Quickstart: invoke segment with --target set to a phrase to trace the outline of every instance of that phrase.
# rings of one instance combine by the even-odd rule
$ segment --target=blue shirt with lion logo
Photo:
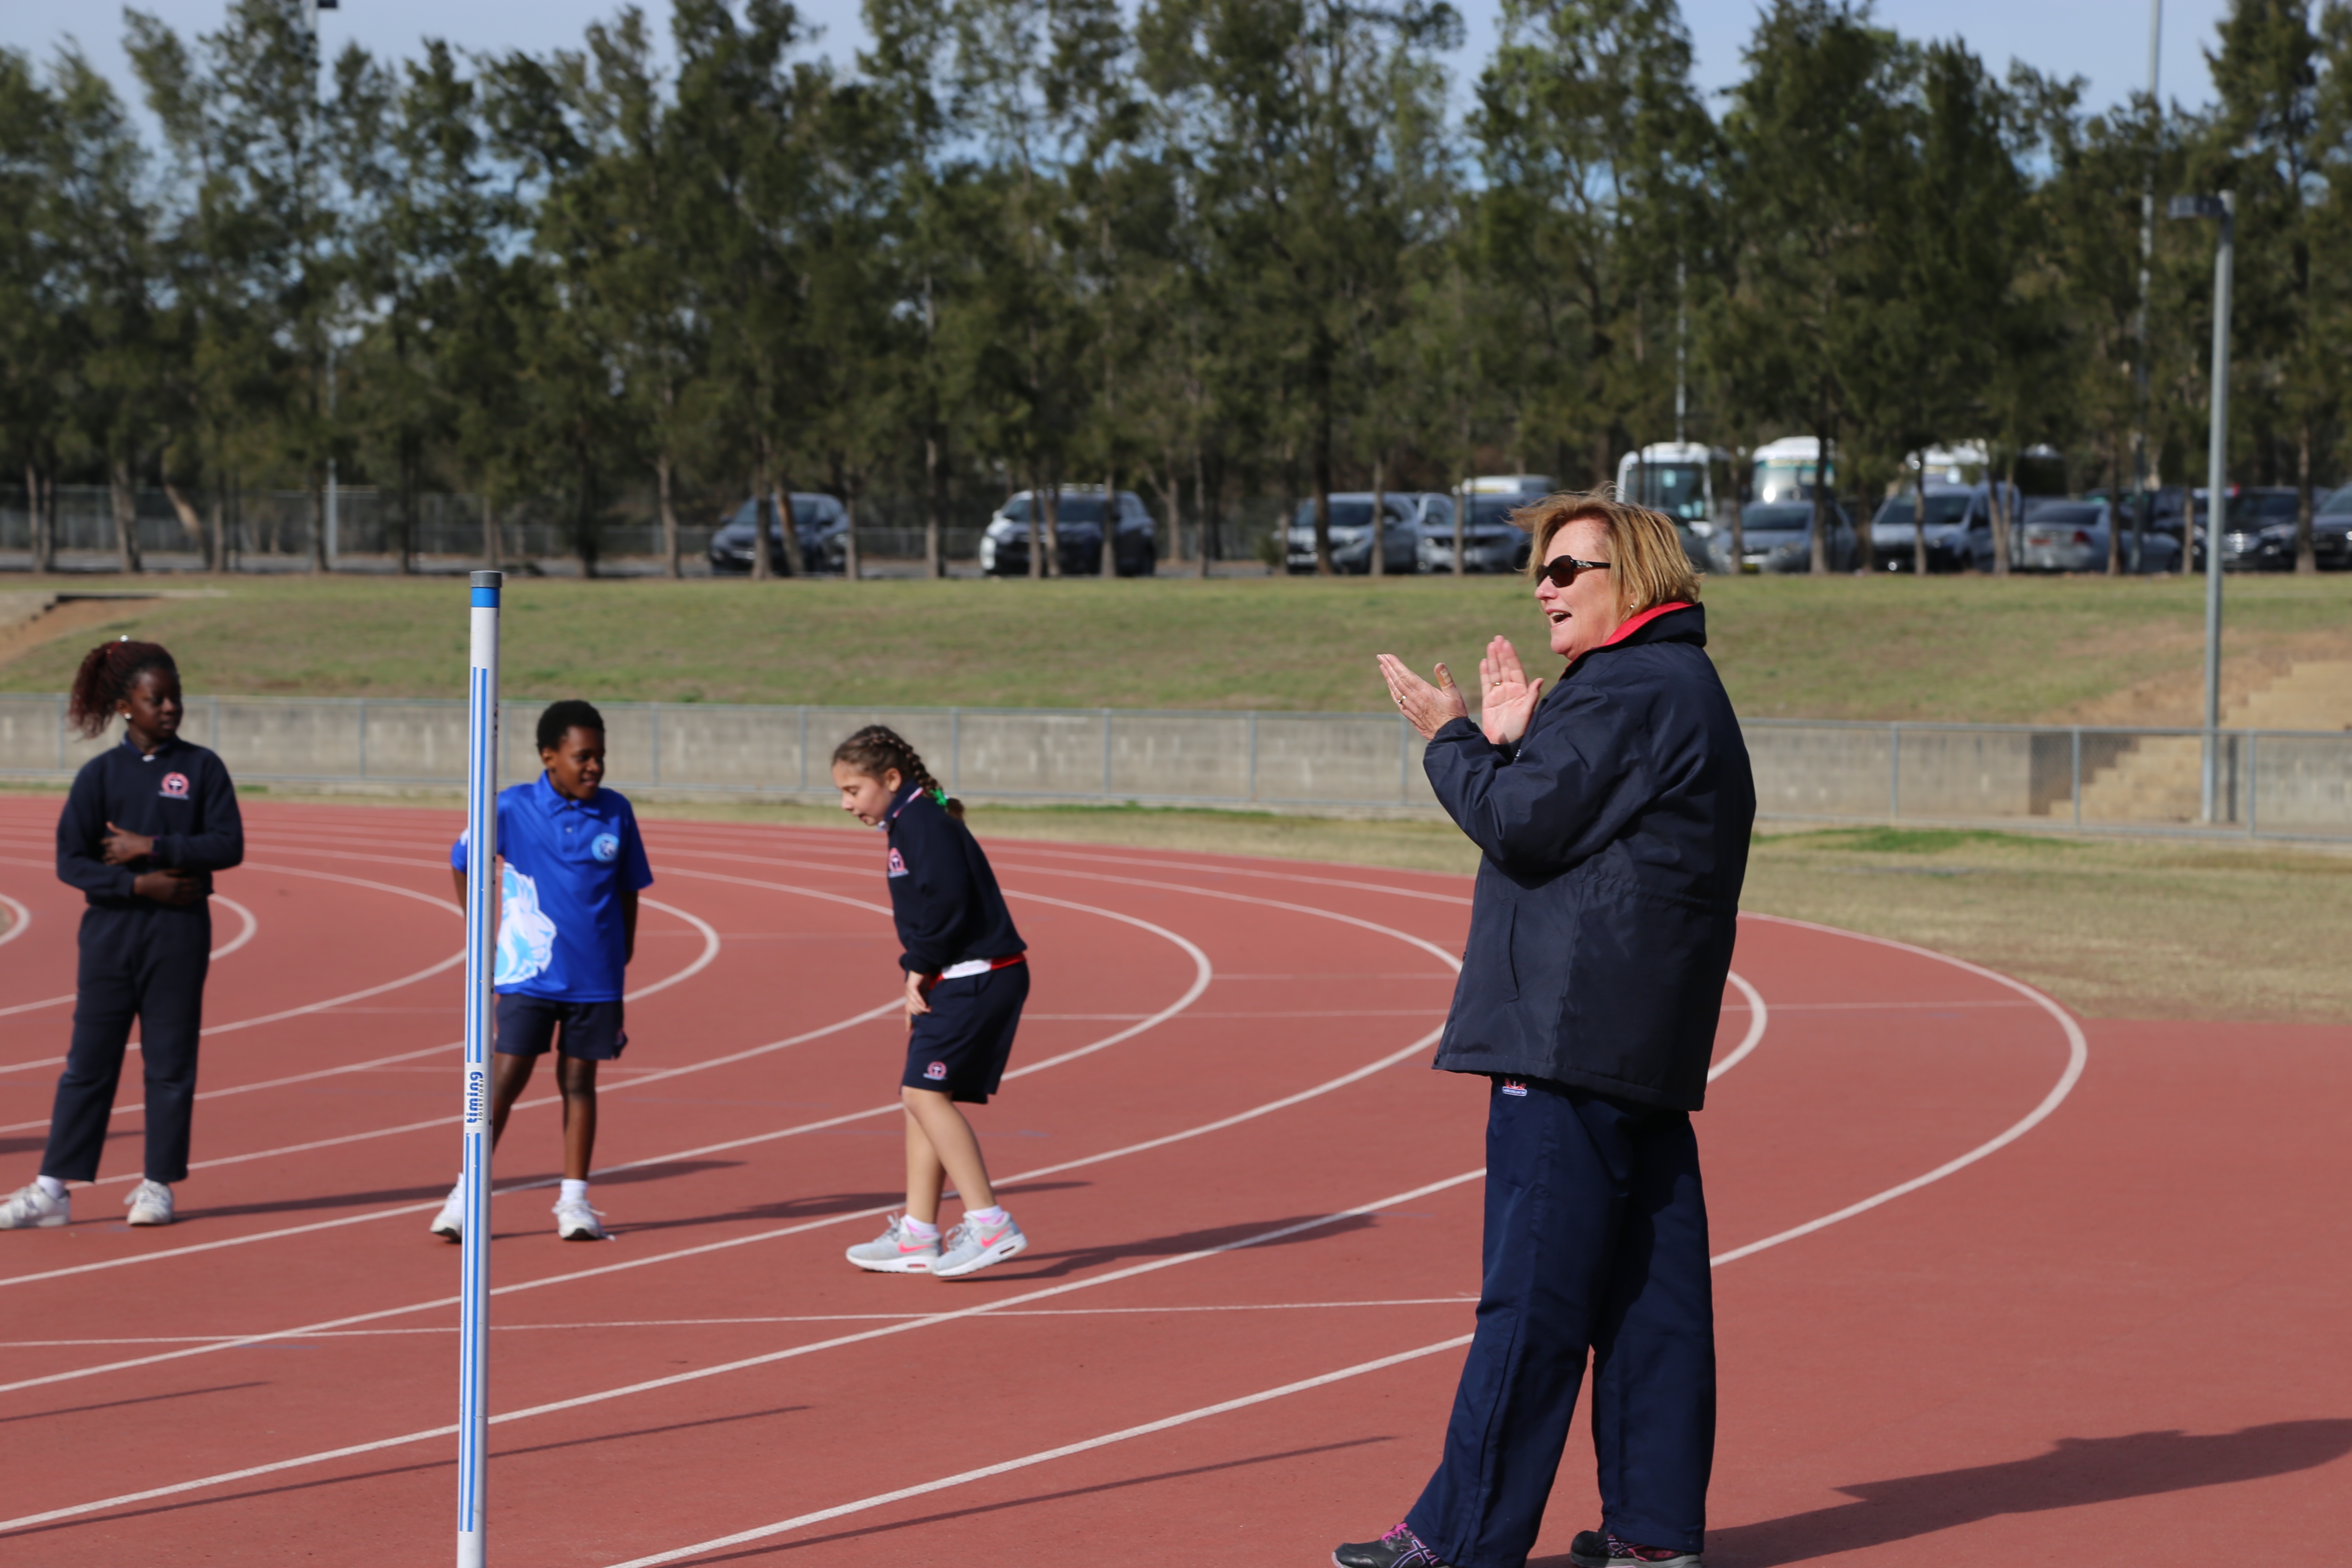
[[[623,995],[625,944],[620,893],[649,886],[653,879],[632,808],[624,795],[601,788],[591,801],[579,802],[558,794],[544,775],[501,791],[497,805],[498,852],[505,860],[494,983],[496,991],[572,1002],[613,1001]],[[462,834],[450,854],[452,868],[471,873],[467,840]]]

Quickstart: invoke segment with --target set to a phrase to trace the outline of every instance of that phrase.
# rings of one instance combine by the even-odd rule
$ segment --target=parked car
[[[1927,569],[1931,574],[1960,572],[1970,563],[1969,544],[1971,527],[1980,516],[1990,529],[1990,488],[1930,481],[1926,488],[1927,510],[1924,530]],[[1882,570],[1899,574],[1914,571],[1916,539],[1914,524],[1916,499],[1911,485],[1882,503],[1871,525],[1875,564]]]
[[[1749,502],[1741,510],[1740,552],[1737,562],[1731,559],[1731,534],[1719,530],[1713,539],[1716,570],[1727,572],[1789,574],[1811,572],[1811,531],[1814,507],[1811,501]],[[1851,519],[1842,505],[1831,502],[1826,521],[1829,564],[1832,571],[1851,571],[1856,555],[1856,536]]]
[[[1055,538],[1060,572],[1066,575],[1099,575],[1102,562],[1104,502],[1100,487],[1062,489],[1057,497]],[[984,528],[980,547],[980,563],[983,574],[1003,576],[1025,575],[1029,572],[1031,527],[1043,528],[1042,497],[1025,489],[1006,500]],[[1120,491],[1115,525],[1114,570],[1118,576],[1151,575],[1157,565],[1156,522],[1135,492]]]
[[[2317,507],[2313,522],[2315,553],[2320,571],[2352,570],[2352,485],[2347,485],[2328,495]]]
[[[1390,574],[1410,574],[1418,570],[1424,529],[1443,529],[1450,543],[1453,510],[1451,499],[1438,492],[1391,492],[1385,496],[1386,520],[1382,539],[1385,570]],[[1335,493],[1329,496],[1329,544],[1334,569],[1344,574],[1368,574],[1371,561],[1373,494],[1368,491]],[[1293,574],[1316,572],[1315,503],[1311,499],[1301,501],[1286,533],[1286,568]]]
[[[2299,491],[2293,487],[2233,487],[2228,500],[2221,537],[2221,564],[2224,571],[2291,571],[2295,561],[2294,526],[2299,506]]]
[[[1514,512],[1538,498],[1532,495],[1471,493],[1463,530],[1463,568],[1465,573],[1507,573],[1524,569],[1530,550],[1530,536],[1509,520]],[[1454,542],[1450,511],[1444,524],[1423,530],[1420,546],[1420,570],[1425,573],[1450,573],[1454,568]]]
[[[2019,571],[2105,573],[2108,555],[2109,509],[2104,500],[2037,500],[2028,503],[2017,538],[2012,565]],[[2146,532],[2136,556],[2134,536],[2127,519],[2120,540],[2121,567],[2127,574],[2164,573],[2177,568],[2180,544],[2168,534]]]
[[[743,501],[713,533],[707,553],[714,574],[747,574],[753,569],[755,546],[754,516],[764,525],[769,540],[771,571],[782,575],[790,569],[772,499],[761,498]],[[804,564],[810,573],[840,573],[845,568],[847,516],[838,499],[823,493],[793,492],[790,504]]]

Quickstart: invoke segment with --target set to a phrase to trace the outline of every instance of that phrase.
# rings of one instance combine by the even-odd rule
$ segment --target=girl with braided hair
[[[216,754],[177,738],[184,707],[178,671],[164,647],[125,638],[90,650],[72,683],[68,716],[85,737],[95,738],[119,715],[125,722],[123,740],[86,763],[77,775],[58,823],[56,864],[59,879],[84,891],[87,906],[79,934],[78,994],[68,1063],[58,1085],[47,1147],[37,1179],[0,1205],[0,1228],[49,1227],[71,1223],[67,1181],[95,1181],[131,1025],[141,1024],[145,1094],[145,1176],[126,1200],[132,1226],[167,1225],[174,1219],[172,1184],[186,1178],[203,996],[211,945],[212,874],[241,863],[242,825],[232,782]]]
[[[961,809],[933,779],[912,745],[886,726],[870,726],[851,735],[834,752],[832,773],[845,810],[887,835],[886,868],[905,980],[908,1052],[901,1085],[908,1171],[907,1205],[877,1241],[847,1248],[846,1258],[863,1270],[961,1278],[1015,1255],[1028,1247],[1026,1236],[995,1200],[976,1136],[957,1103],[984,1103],[998,1089],[1030,985],[1024,951],[986,858],[962,820]],[[938,1222],[943,1182],[951,1178],[965,1208],[962,1222],[942,1241]]]

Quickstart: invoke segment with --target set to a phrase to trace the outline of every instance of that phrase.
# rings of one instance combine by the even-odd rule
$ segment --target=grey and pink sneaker
[[[1334,1568],[1446,1568],[1440,1558],[1416,1537],[1406,1523],[1401,1522],[1377,1542],[1342,1544],[1332,1554]]]
[[[949,1235],[945,1248],[930,1268],[935,1277],[945,1279],[961,1278],[1024,1251],[1028,1245],[1026,1237],[1007,1213],[993,1225],[984,1225],[968,1217]]]
[[[940,1257],[940,1245],[936,1234],[929,1240],[919,1240],[908,1233],[902,1225],[904,1215],[892,1215],[886,1233],[873,1241],[846,1248],[845,1256],[853,1265],[864,1270],[890,1273],[929,1273]]]
[[[1700,1553],[1675,1548],[1652,1547],[1628,1542],[1608,1531],[1581,1531],[1572,1539],[1569,1561],[1576,1568],[1705,1568]]]

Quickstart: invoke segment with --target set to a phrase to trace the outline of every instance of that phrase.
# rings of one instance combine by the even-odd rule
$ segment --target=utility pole
[[[1677,255],[1677,304],[1675,353],[1675,440],[1678,446],[1686,441],[1685,425],[1686,416],[1686,259]]]
[[[2208,483],[2209,497],[2206,510],[2206,620],[2204,736],[2200,818],[2208,825],[2217,822],[2220,793],[2220,685],[2223,531],[2226,522],[2229,368],[2234,227],[2234,194],[2226,190],[2217,195],[2176,195],[2168,207],[2172,218],[2217,219],[2219,226],[2214,275],[2214,309],[2210,376]],[[2184,537],[2184,551],[2193,542]]]
[[[2148,356],[2148,309],[2151,282],[2155,207],[2154,188],[2157,163],[2160,153],[2162,111],[2159,87],[2162,0],[2151,0],[2148,92],[2154,140],[2150,147],[2143,190],[2137,306],[2135,321],[2136,426],[2133,435],[2135,501],[2134,568],[2138,571],[2145,557],[2146,525],[2155,502],[2149,487],[2150,468],[2147,437],[2150,374]],[[2189,546],[2188,531],[2184,523],[2183,566],[2187,565]]]

